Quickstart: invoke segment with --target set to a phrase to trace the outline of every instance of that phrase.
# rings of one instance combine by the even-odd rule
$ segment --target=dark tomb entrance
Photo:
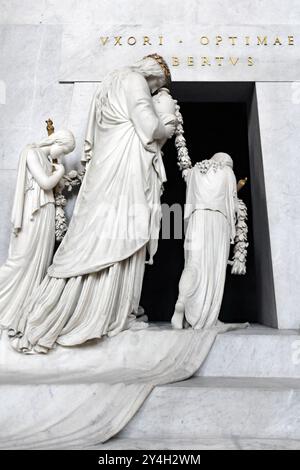
[[[185,136],[190,157],[193,163],[210,157],[215,153],[221,151],[228,153],[232,157],[237,180],[248,176],[248,183],[241,191],[240,196],[248,207],[248,237],[249,243],[247,263],[247,274],[243,276],[234,276],[230,274],[230,265],[228,267],[223,301],[219,319],[225,322],[243,322],[260,323],[275,327],[277,323],[266,204],[255,87],[255,83],[237,82],[233,83],[197,82],[173,82],[171,95],[179,101],[184,122]],[[173,211],[163,211],[163,217],[171,217],[170,239],[160,237],[158,249],[154,259],[154,265],[146,267],[141,303],[151,321],[170,321],[178,294],[178,284],[184,263],[183,240],[174,230]],[[177,153],[173,139],[164,146],[164,162],[168,179],[162,199],[162,204],[172,205],[179,204],[183,207],[185,200],[185,184],[177,165]]]

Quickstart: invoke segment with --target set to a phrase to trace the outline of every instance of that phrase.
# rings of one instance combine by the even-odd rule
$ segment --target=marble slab
[[[252,326],[244,330],[238,330],[226,333],[218,336],[210,353],[196,375],[201,376],[248,377],[271,377],[300,378],[300,335],[298,331],[294,330],[278,330],[261,326]]]
[[[85,450],[95,450],[99,451],[110,450],[172,450],[176,449],[183,450],[300,450],[300,440],[272,439],[263,439],[253,438],[246,439],[235,436],[231,438],[203,438],[194,440],[176,439],[129,439],[113,438],[104,444],[88,448]]]
[[[1,105],[0,122],[0,128],[21,127],[21,128],[30,126],[32,114],[32,105],[35,92],[35,78],[38,58],[41,50],[41,44],[43,33],[41,25],[0,25],[0,39],[1,43],[0,54],[0,80],[4,82],[6,87],[6,97],[5,104]]]
[[[32,142],[31,133],[31,127],[16,127],[12,126],[7,128],[0,128],[0,182],[5,176],[5,171],[12,170],[17,170],[18,166],[19,157],[22,150],[26,144]],[[2,198],[0,203],[1,205],[6,202]]]
[[[300,13],[300,6],[298,0],[272,0],[272,8],[270,8],[270,0],[243,0],[243,2],[230,0],[187,0],[175,0],[146,2],[139,0],[114,0],[114,8],[110,8],[111,4],[110,0],[89,0],[85,1],[69,0],[39,0],[38,2],[30,0],[0,0],[1,12],[0,23],[31,24],[36,23],[49,24],[64,23],[73,24],[84,23],[96,23],[104,19],[108,23],[114,23],[117,17],[122,18],[122,22],[127,23],[141,22],[144,24],[163,23],[167,20],[174,23],[183,22],[187,24],[192,22],[214,24],[219,23],[230,24],[234,22],[252,24],[269,24],[276,23],[279,17],[285,24],[292,24],[299,23]]]
[[[259,122],[267,205],[276,303],[279,328],[300,328],[300,288],[300,207],[299,203],[300,189],[298,182],[300,170],[299,148],[300,142],[300,90],[299,83],[256,83]]]
[[[0,266],[4,263],[7,257],[10,236],[11,230],[11,226],[10,219],[13,201],[15,181],[16,179],[16,170],[0,170],[0,234]]]
[[[120,438],[145,440],[158,438],[165,439],[170,438],[174,439],[225,438],[251,438],[255,436],[258,439],[300,439],[300,379],[278,379],[203,377],[197,377],[178,383],[160,387],[156,387],[137,414],[119,435]]]
[[[46,134],[45,120],[51,117],[57,130],[67,127],[69,114],[73,95],[73,83],[60,84],[58,80],[59,71],[61,63],[61,46],[63,29],[60,25],[43,26],[43,36],[41,44],[41,52],[38,58],[35,82],[35,92],[32,110],[32,119],[31,123],[33,140],[35,141]]]
[[[45,120],[49,117],[53,118],[56,128],[66,127],[73,91],[73,84],[60,85],[58,81],[58,75],[61,58],[61,50],[62,28],[58,25],[1,25],[0,30],[0,39],[1,43],[0,56],[0,80],[5,84],[6,90],[5,103],[0,104],[0,144],[1,150],[0,169],[17,169],[19,153],[26,144],[40,139],[47,135]]]
[[[88,27],[83,23],[76,25],[66,24],[64,28],[61,69],[59,77],[60,81],[101,81],[109,71],[131,63],[147,54],[156,52],[164,56],[170,66],[173,79],[177,81],[281,81],[300,80],[299,48],[300,44],[300,25],[289,26],[285,24],[263,25],[244,25],[234,24],[228,25],[212,23],[190,23],[188,28],[185,22],[173,24],[168,21],[145,26],[141,21],[132,24],[120,23],[108,24],[101,21]],[[258,36],[263,41],[266,36],[267,44],[259,44]]]
[[[37,141],[47,136],[45,120],[49,117],[53,119],[56,129],[67,127],[70,107],[73,93],[73,84],[59,84],[58,78],[61,56],[61,47],[62,29],[60,25],[1,25],[0,30],[0,80],[5,86],[6,93],[4,102],[0,103],[0,217],[1,221],[0,230],[0,266],[6,258],[10,232],[10,216],[14,193],[15,174],[18,164],[20,153],[26,144]]]

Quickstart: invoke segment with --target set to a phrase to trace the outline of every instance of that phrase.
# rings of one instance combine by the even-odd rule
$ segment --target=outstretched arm
[[[27,165],[30,172],[41,188],[45,190],[49,190],[54,188],[57,184],[64,174],[65,170],[63,164],[54,165],[55,169],[52,175],[47,175],[42,167],[36,154],[34,150],[29,150],[27,157]]]

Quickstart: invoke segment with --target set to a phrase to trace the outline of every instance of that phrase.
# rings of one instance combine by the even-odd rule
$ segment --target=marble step
[[[196,374],[197,376],[234,377],[281,377],[300,378],[300,336],[298,331],[294,330],[278,330],[257,325],[251,325],[248,329],[231,331],[218,336],[206,360]]]
[[[193,440],[175,439],[151,439],[147,440],[139,439],[123,439],[118,437],[110,439],[106,443],[84,449],[85,450],[95,450],[99,451],[110,450],[300,450],[300,440],[282,439],[262,439],[252,438],[244,439],[237,436],[231,438],[205,438]]]
[[[233,438],[238,436],[242,439],[250,438],[263,439],[300,439],[300,379],[291,378],[239,378],[217,377],[194,377],[188,380],[155,388],[136,415],[117,437],[123,438],[138,439],[142,441],[152,439],[176,439],[195,440],[205,438]]]

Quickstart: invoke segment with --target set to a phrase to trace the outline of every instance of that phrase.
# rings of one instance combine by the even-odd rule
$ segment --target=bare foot
[[[172,323],[173,328],[177,329],[181,329],[183,328],[184,312],[184,305],[182,302],[178,301],[177,302],[175,307],[175,311],[171,320],[171,325]]]

